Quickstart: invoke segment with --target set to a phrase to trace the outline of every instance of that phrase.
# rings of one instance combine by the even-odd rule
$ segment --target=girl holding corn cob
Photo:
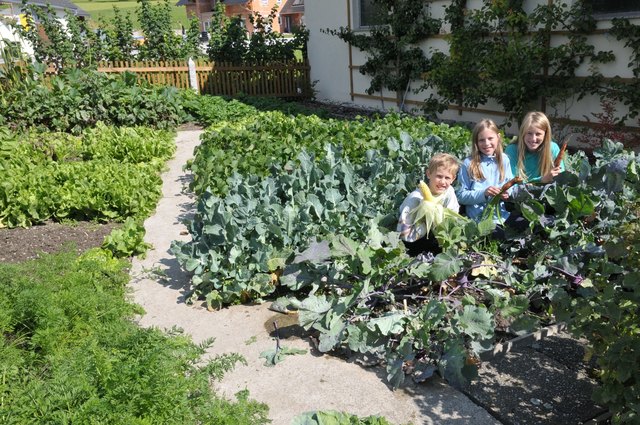
[[[541,112],[529,112],[525,117],[521,125],[518,140],[506,147],[505,152],[510,159],[512,172],[515,176],[520,176],[526,182],[538,182],[547,184],[552,182],[555,177],[564,170],[564,163],[560,155],[561,148],[552,139],[550,120]],[[553,163],[559,158],[558,164]]]
[[[459,162],[454,156],[444,153],[433,154],[426,171],[427,184],[421,181],[417,188],[408,195],[400,206],[400,214],[397,229],[407,249],[408,255],[415,256],[423,252],[439,253],[440,249],[436,239],[431,232],[431,228],[443,221],[446,216],[457,215],[459,204],[452,186],[459,168]]]
[[[509,198],[512,188],[501,190],[502,186],[512,179],[512,171],[509,159],[503,152],[502,141],[497,125],[491,119],[483,119],[475,125],[472,134],[472,146],[471,155],[465,159],[459,173],[459,179],[460,185],[456,193],[460,204],[466,205],[466,213],[469,218],[480,221],[487,206],[494,197],[499,196],[499,202],[493,213],[493,220],[498,224],[503,224],[509,216],[503,201]]]

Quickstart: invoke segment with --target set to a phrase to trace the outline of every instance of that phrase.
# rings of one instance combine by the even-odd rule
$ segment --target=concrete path
[[[307,350],[307,354],[290,356],[274,367],[266,367],[259,356],[262,351],[273,349],[276,343],[272,335],[273,321],[278,321],[282,338],[287,337],[286,316],[277,314],[267,309],[267,305],[235,306],[211,313],[200,305],[192,306],[184,304],[184,297],[189,288],[188,277],[168,250],[172,240],[190,240],[182,221],[192,215],[194,199],[187,193],[188,175],[181,169],[193,155],[194,148],[199,142],[200,131],[179,131],[176,139],[177,153],[169,163],[169,169],[163,176],[163,195],[154,214],[145,222],[146,234],[145,240],[153,245],[145,259],[134,258],[131,273],[132,299],[146,310],[146,314],[140,318],[140,325],[169,329],[173,327],[180,327],[197,342],[210,338],[215,338],[210,354],[239,353],[245,357],[247,365],[239,365],[215,385],[218,392],[232,399],[238,391],[248,389],[250,397],[268,404],[273,425],[288,425],[294,417],[304,412],[319,410],[338,410],[362,416],[381,415],[396,424],[436,424],[440,425],[499,424],[488,412],[461,393],[440,380],[418,385],[411,383],[393,392],[385,383],[385,371],[379,368],[367,368],[316,352],[307,340],[294,336],[281,340],[281,345]]]

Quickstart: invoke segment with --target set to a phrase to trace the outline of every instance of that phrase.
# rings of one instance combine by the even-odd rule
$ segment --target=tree
[[[15,24],[14,29],[26,40],[30,43],[33,48],[36,61],[53,66],[57,71],[67,67],[82,67],[94,65],[101,58],[100,45],[98,38],[89,28],[85,20],[68,12],[65,13],[66,26],[56,15],[50,5],[45,8],[39,6],[23,4],[23,9],[26,19],[26,25]],[[46,36],[42,37],[40,31],[44,32]]]
[[[229,62],[235,64],[239,64],[243,62],[247,53],[248,43],[248,35],[246,30],[240,17],[229,18],[225,15],[224,8],[224,4],[217,2],[216,8],[212,17],[211,22],[210,38],[207,52],[209,57],[212,61]]]
[[[103,27],[98,32],[105,37],[103,39],[105,55],[107,59],[112,61],[121,60],[127,60],[133,58],[133,53],[136,48],[135,41],[133,37],[133,25],[130,14],[126,13],[121,13],[119,9],[113,6],[114,16],[111,23],[103,23]]]
[[[167,60],[176,59],[181,57],[181,37],[175,34],[172,29],[171,14],[171,7],[168,0],[154,6],[147,0],[138,0],[140,6],[138,16],[141,27],[145,38],[144,42],[140,47],[139,58],[149,60]]]
[[[378,11],[379,24],[372,26],[369,32],[355,31],[349,28],[342,27],[337,30],[326,28],[325,32],[336,36],[368,54],[367,60],[360,68],[360,72],[371,77],[370,87],[366,90],[368,94],[387,89],[397,94],[399,106],[403,107],[403,100],[410,87],[412,81],[420,79],[423,73],[427,72],[430,67],[430,61],[419,46],[420,42],[439,32],[441,22],[431,17],[428,5],[421,1],[409,0],[372,0]]]

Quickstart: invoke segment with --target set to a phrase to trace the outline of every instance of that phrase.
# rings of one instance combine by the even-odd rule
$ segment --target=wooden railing
[[[257,65],[235,65],[227,63],[214,63],[198,59],[195,63],[196,78],[199,92],[205,94],[234,96],[240,94],[256,96],[291,97],[309,97],[311,93],[310,68],[307,61],[295,61],[283,63],[269,63]],[[139,79],[154,84],[170,85],[179,88],[190,88],[189,69],[187,61],[148,61],[142,62],[117,61],[113,62],[99,62],[97,71],[109,73],[122,73],[126,71],[135,73]]]

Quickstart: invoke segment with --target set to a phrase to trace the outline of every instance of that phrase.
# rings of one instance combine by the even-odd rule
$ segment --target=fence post
[[[191,56],[188,60],[188,61],[189,83],[191,88],[197,93],[199,93],[198,86],[195,64]]]

